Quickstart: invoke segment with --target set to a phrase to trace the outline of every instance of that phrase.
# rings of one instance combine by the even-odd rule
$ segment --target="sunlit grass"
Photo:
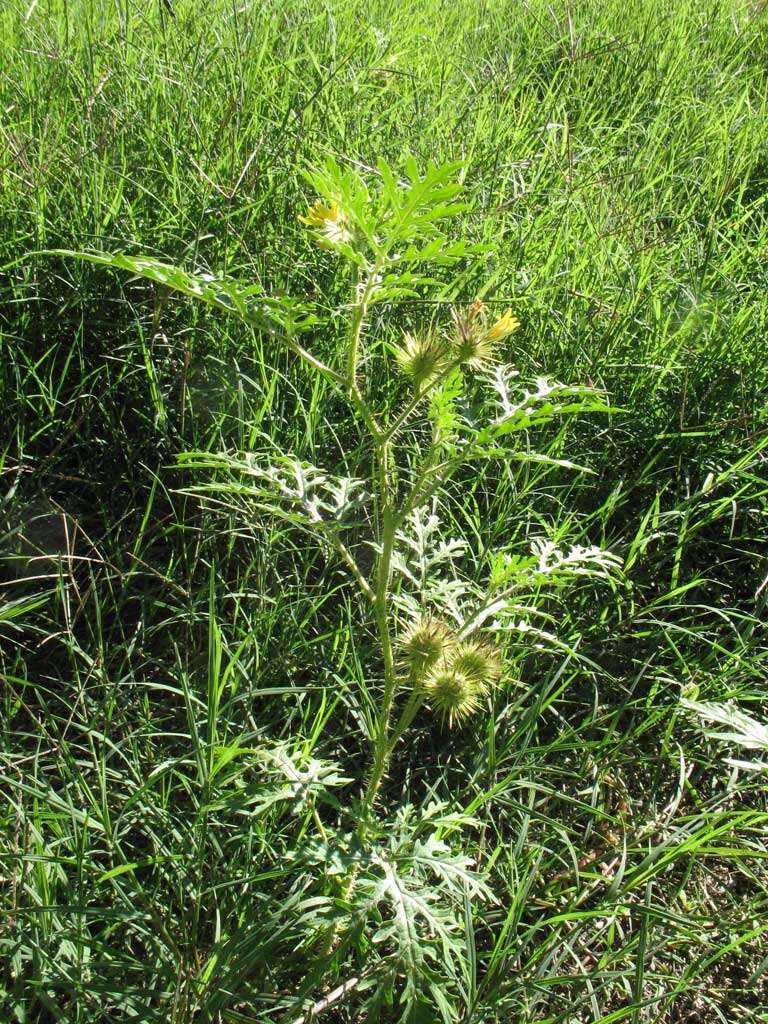
[[[765,1009],[765,777],[726,764],[744,752],[707,735],[679,698],[733,706],[765,722],[766,312],[766,17],[757,3],[460,3],[202,4],[76,0],[0,4],[0,377],[3,399],[0,642],[2,648],[0,1018],[12,1021],[275,1021],[300,996],[308,1007],[366,971],[369,960],[353,942],[337,951],[327,988],[312,985],[300,923],[326,866],[294,863],[298,848],[341,819],[332,799],[259,809],[275,768],[237,757],[210,777],[212,748],[285,744],[294,757],[338,761],[349,778],[361,779],[359,735],[371,728],[380,670],[343,577],[290,526],[199,507],[178,453],[258,449],[266,444],[345,474],[364,457],[345,406],[260,333],[123,273],[35,254],[47,248],[140,253],[322,304],[330,314],[346,299],[347,283],[297,220],[313,199],[298,170],[329,155],[369,173],[377,159],[460,160],[471,205],[460,231],[493,250],[446,298],[470,301],[488,281],[483,298],[499,317],[510,305],[523,324],[503,352],[528,378],[540,373],[606,390],[616,413],[548,428],[536,445],[593,473],[526,464],[467,471],[456,480],[447,528],[483,551],[540,538],[607,547],[623,557],[628,586],[529,597],[566,647],[556,656],[523,637],[508,653],[510,687],[490,694],[487,714],[448,734],[426,716],[395,752],[383,796],[391,810],[412,803],[417,821],[440,799],[472,818],[464,850],[489,877],[499,902],[468,900],[463,926],[468,966],[459,997],[464,1022],[759,1021]],[[439,319],[435,305],[399,302],[376,325],[392,342]],[[366,994],[354,986],[334,1001],[325,1018],[353,1022]],[[338,344],[338,319],[312,341],[321,358]],[[381,400],[398,386],[395,372],[381,371]]]

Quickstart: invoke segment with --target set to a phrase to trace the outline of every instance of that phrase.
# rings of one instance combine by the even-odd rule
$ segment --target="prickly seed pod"
[[[397,644],[403,665],[413,679],[418,680],[432,667],[449,656],[456,642],[456,637],[451,628],[441,621],[430,617],[423,617],[410,624],[397,639]]]
[[[448,346],[445,340],[433,331],[419,334],[406,332],[400,346],[396,349],[394,354],[401,371],[413,381],[418,391],[445,367],[448,354]]]
[[[450,665],[452,669],[478,682],[482,687],[486,688],[498,682],[502,671],[502,662],[500,653],[495,647],[488,643],[469,640],[457,644],[450,656]]]
[[[477,679],[473,679],[449,665],[440,665],[425,676],[420,687],[425,699],[432,709],[447,719],[450,726],[456,723],[460,723],[476,711],[485,692],[485,688]]]

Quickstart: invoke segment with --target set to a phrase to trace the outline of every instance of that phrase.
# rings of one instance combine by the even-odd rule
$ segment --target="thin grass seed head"
[[[486,307],[480,300],[476,300],[468,309],[462,312],[454,310],[452,314],[456,330],[452,343],[454,356],[462,363],[468,365],[473,369],[480,370],[495,359],[499,345],[504,339],[519,329],[521,323],[513,315],[510,308],[489,328],[486,324]]]
[[[318,244],[324,248],[332,248],[341,243],[349,243],[353,237],[348,216],[343,211],[336,200],[326,201],[319,199],[308,209],[306,216],[300,216],[298,219],[314,231]]]
[[[405,332],[401,345],[394,352],[395,358],[401,371],[412,380],[415,387],[418,391],[446,366],[449,350],[447,342],[432,330],[422,333]]]
[[[451,628],[440,620],[429,617],[424,617],[411,623],[397,639],[401,660],[413,680],[418,681],[434,666],[449,656],[456,642],[455,634]]]

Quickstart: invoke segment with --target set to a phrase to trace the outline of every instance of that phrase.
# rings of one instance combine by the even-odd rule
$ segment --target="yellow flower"
[[[502,340],[519,329],[521,325],[519,320],[513,316],[511,309],[509,309],[486,332],[486,338],[489,342],[494,343]]]
[[[322,247],[330,248],[340,243],[349,242],[352,238],[348,217],[340,207],[337,201],[333,200],[328,203],[319,198],[308,210],[306,215],[298,218],[301,222],[314,229],[318,232],[318,242]]]

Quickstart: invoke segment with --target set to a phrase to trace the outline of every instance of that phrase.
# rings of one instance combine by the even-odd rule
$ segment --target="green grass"
[[[606,546],[625,560],[626,585],[532,595],[565,647],[555,655],[522,638],[508,649],[516,682],[495,695],[488,713],[449,733],[424,716],[396,755],[380,801],[383,821],[411,803],[420,822],[434,800],[472,816],[472,826],[443,832],[485,871],[496,901],[467,900],[460,926],[467,968],[452,990],[460,1021],[532,1024],[768,1021],[765,776],[729,767],[738,750],[710,739],[679,702],[685,692],[766,718],[767,347],[766,242],[768,20],[759,2],[377,3],[175,3],[175,13],[150,0],[9,0],[0,11],[0,336],[2,355],[0,668],[3,679],[0,748],[0,1021],[290,1021],[336,986],[373,968],[377,951],[354,941],[336,951],[325,988],[309,976],[305,920],[340,896],[323,864],[306,859],[311,842],[340,823],[363,778],[362,753],[381,673],[348,581],[288,525],[200,506],[176,460],[180,452],[273,446],[339,472],[361,457],[354,424],[342,404],[261,334],[148,283],[41,251],[65,249],[151,253],[191,269],[220,272],[333,309],[347,296],[335,262],[312,246],[297,218],[312,197],[299,171],[331,154],[364,170],[378,159],[461,160],[468,202],[460,231],[494,248],[454,293],[513,306],[524,325],[507,352],[522,372],[604,387],[617,411],[549,428],[530,443],[594,473],[490,467],[455,480],[450,533],[471,537],[478,550],[526,543],[543,533]],[[212,774],[211,751],[237,741],[254,750],[281,741],[297,755],[337,761],[351,783],[264,807],[276,774],[259,758],[242,756]],[[434,307],[409,301],[386,311],[382,333],[428,320]],[[319,1018],[351,1023],[369,995],[353,988]],[[313,340],[318,352],[334,351],[335,321]],[[383,1005],[380,1020],[398,1020],[398,1008]]]

